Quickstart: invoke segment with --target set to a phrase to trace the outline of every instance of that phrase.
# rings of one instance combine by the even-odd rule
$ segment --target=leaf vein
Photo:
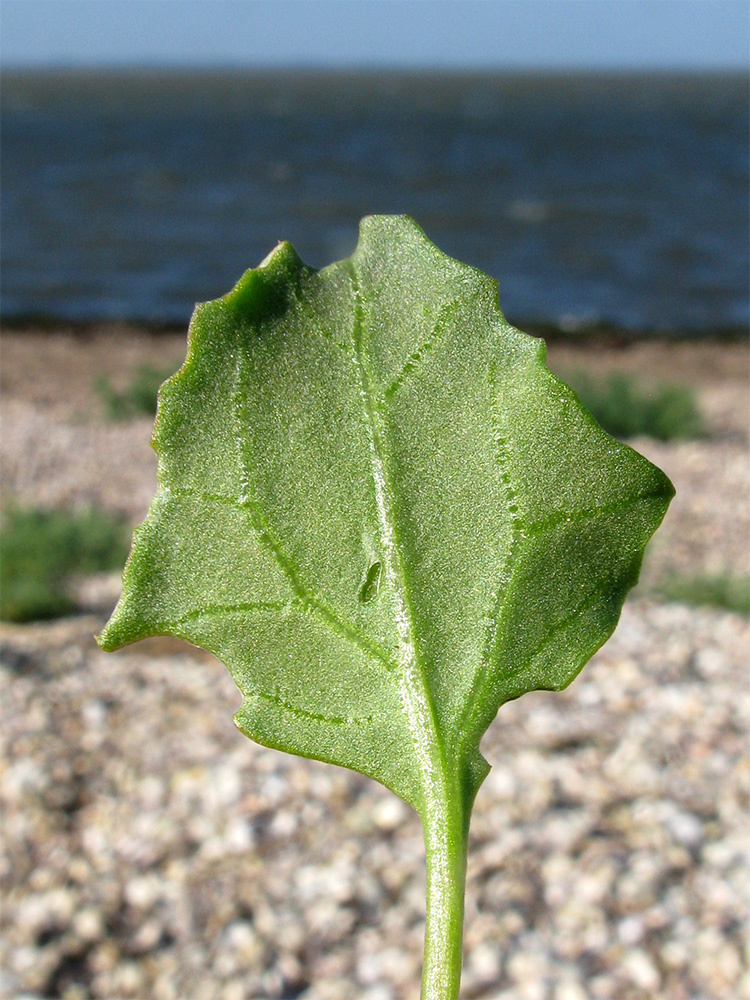
[[[487,613],[487,626],[480,669],[482,676],[473,683],[462,713],[458,731],[461,735],[466,731],[466,739],[471,739],[477,711],[484,699],[496,651],[503,613],[506,606],[507,591],[518,552],[519,541],[526,533],[526,527],[520,517],[518,495],[510,472],[509,451],[505,418],[500,409],[496,367],[494,362],[490,369],[491,416],[496,455],[510,520],[510,537],[505,557],[491,596],[491,603]]]
[[[269,612],[291,610],[298,606],[304,608],[303,602],[299,599],[293,599],[289,601],[266,601],[244,602],[232,604],[213,604],[196,608],[186,613],[174,621],[174,627],[179,627],[189,622],[198,620],[205,617],[211,617],[226,614],[260,611]]]
[[[251,693],[243,693],[246,701],[254,698],[270,702],[295,716],[333,725],[352,725],[370,723],[382,713],[375,713],[365,716],[332,716],[322,713],[315,713],[295,706],[285,701],[277,694],[270,694],[260,690],[256,690]]]
[[[440,343],[452,317],[466,300],[458,298],[446,303],[439,312],[431,332],[427,336],[417,349],[409,356],[398,373],[382,395],[379,405],[386,405],[422,364],[429,353]]]
[[[652,498],[658,499],[660,494],[654,490],[605,505],[599,505],[589,508],[565,512],[557,512],[546,518],[525,524],[524,533],[529,537],[537,537],[555,529],[561,525],[578,523],[598,517],[618,513],[625,510],[639,502]]]

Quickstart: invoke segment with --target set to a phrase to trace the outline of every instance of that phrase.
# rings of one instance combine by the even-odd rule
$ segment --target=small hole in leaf
[[[380,584],[382,567],[380,562],[375,562],[369,568],[358,593],[358,600],[364,604],[368,603],[377,597]]]

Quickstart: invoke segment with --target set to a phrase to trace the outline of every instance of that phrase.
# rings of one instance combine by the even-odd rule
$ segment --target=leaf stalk
[[[425,940],[421,1000],[458,1000],[462,960],[464,904],[468,838],[468,824],[464,819],[460,794],[453,794],[429,809],[424,821],[427,883]]]

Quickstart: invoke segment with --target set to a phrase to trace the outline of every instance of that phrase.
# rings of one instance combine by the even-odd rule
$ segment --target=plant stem
[[[466,872],[468,829],[462,814],[460,794],[456,794],[427,811],[424,821],[427,881],[426,921],[421,1000],[457,1000],[461,975],[465,880]]]

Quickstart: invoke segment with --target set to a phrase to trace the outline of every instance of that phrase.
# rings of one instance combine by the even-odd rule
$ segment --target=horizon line
[[[75,73],[100,72],[201,73],[277,72],[292,73],[361,73],[371,75],[383,73],[458,75],[513,74],[596,74],[611,75],[654,73],[661,74],[692,74],[737,75],[746,73],[750,65],[708,64],[704,65],[624,64],[583,64],[574,66],[565,64],[545,65],[453,64],[448,66],[435,64],[371,63],[348,63],[330,64],[314,62],[304,63],[276,63],[206,62],[164,63],[143,61],[70,63],[66,62],[42,63],[7,62],[0,60],[0,72]]]

